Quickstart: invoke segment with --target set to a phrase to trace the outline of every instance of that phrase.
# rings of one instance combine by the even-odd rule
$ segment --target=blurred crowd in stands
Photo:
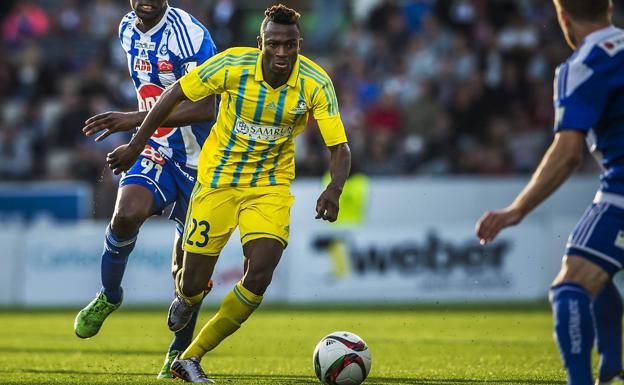
[[[303,53],[317,60],[332,76],[339,100],[340,111],[348,133],[356,168],[370,175],[444,175],[455,174],[506,175],[530,172],[536,165],[552,137],[552,81],[555,67],[572,52],[565,44],[550,0],[301,0],[283,2],[301,11],[304,42]],[[2,36],[0,47],[0,180],[83,180],[93,184],[103,197],[115,191],[117,181],[104,166],[105,154],[130,136],[117,133],[100,144],[82,135],[83,122],[92,115],[111,110],[136,110],[137,100],[117,34],[119,20],[130,9],[128,0],[3,0],[0,5]],[[268,1],[216,0],[170,0],[170,5],[186,9],[208,27],[220,51],[234,45],[255,45],[255,36]],[[312,119],[309,128],[297,140],[297,172],[299,176],[319,176],[326,170],[327,152]],[[103,198],[101,210],[110,210],[111,200]]]

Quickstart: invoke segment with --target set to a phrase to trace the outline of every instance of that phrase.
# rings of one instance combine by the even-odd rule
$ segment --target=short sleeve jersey
[[[213,57],[181,79],[180,84],[186,96],[194,102],[212,94],[222,94],[217,122],[213,128],[201,154],[198,176],[200,183],[214,188],[228,186],[252,187],[289,184],[294,178],[294,156],[295,146],[293,138],[305,129],[310,111],[317,121],[326,146],[333,146],[347,141],[344,128],[340,118],[336,96],[332,82],[324,70],[305,56],[299,55],[288,80],[284,85],[274,89],[263,79],[261,51],[255,48],[236,48],[229,49]]]
[[[589,148],[599,161],[604,171],[601,177],[601,190],[624,195],[624,30],[612,26],[594,32],[587,36],[571,57],[557,68],[554,85],[555,133],[564,130],[577,130],[585,133]]]
[[[136,26],[137,17],[134,11],[129,13],[122,19],[119,28],[119,38],[127,56],[128,68],[136,90],[140,111],[150,110],[165,89],[191,70],[216,54],[216,48],[207,29],[191,15],[180,9],[168,7],[159,23],[147,32],[141,32]],[[191,168],[196,168],[202,146],[208,135],[213,122],[204,122],[182,127],[160,127],[149,140],[148,144],[163,155]]]

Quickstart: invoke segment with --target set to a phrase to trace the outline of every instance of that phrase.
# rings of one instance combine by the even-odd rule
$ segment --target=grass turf
[[[315,345],[324,335],[337,330],[350,330],[366,340],[372,352],[372,370],[365,384],[374,385],[425,384],[429,385],[464,384],[565,384],[564,375],[552,337],[552,320],[547,308],[532,309],[450,308],[440,306],[431,308],[322,310],[316,309],[259,309],[241,329],[204,358],[202,364],[207,373],[220,384],[235,385],[261,384],[265,385],[319,384],[312,371],[311,358]],[[166,326],[166,308],[155,311],[137,311],[124,308],[113,314],[96,337],[86,340],[79,339],[73,333],[74,311],[20,311],[0,310],[0,384],[167,384],[172,380],[155,380],[171,337]],[[203,324],[215,310],[202,311],[199,322]]]

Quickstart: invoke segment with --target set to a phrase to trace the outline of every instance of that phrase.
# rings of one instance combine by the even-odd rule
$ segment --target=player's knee
[[[146,220],[148,216],[144,210],[139,208],[126,208],[119,208],[114,214],[111,222],[111,226],[114,234],[121,237],[127,237],[132,236],[137,233],[142,223]]]
[[[247,289],[253,293],[257,295],[263,295],[266,290],[270,284],[272,280],[272,275],[273,271],[263,270],[261,271],[248,271],[243,280],[243,286]]]
[[[126,213],[120,212],[116,212],[111,222],[111,227],[113,232],[116,236],[123,237],[127,237],[131,236],[137,232],[142,222],[135,217]]]
[[[182,293],[186,296],[193,296],[198,294],[206,290],[207,285],[207,281],[204,276],[192,275],[188,275],[184,274],[181,283],[181,287]]]
[[[585,289],[591,296],[595,296],[602,288],[608,280],[608,274],[601,269],[592,264],[589,266],[583,263],[579,264],[576,263],[572,264],[564,264],[557,277],[553,280],[552,287],[564,283],[573,283],[578,285]],[[591,262],[585,261],[589,264]]]
[[[577,277],[559,278],[559,276],[552,282],[551,287],[553,287],[566,283],[573,283],[581,287],[587,291],[590,295],[595,296],[598,290],[595,288],[593,284]]]

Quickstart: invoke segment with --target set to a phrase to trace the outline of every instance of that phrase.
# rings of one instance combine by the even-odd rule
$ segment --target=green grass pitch
[[[318,384],[311,366],[311,356],[316,343],[326,334],[339,330],[352,331],[366,340],[372,352],[372,370],[365,384],[373,385],[424,384],[430,385],[461,384],[565,384],[557,350],[553,342],[551,315],[546,306],[527,308],[481,308],[433,306],[424,308],[326,310],[294,308],[260,308],[241,329],[203,359],[202,364],[206,372],[220,384],[235,385],[261,384],[266,385]],[[99,334],[92,339],[81,340],[73,334],[74,311],[22,311],[0,310],[0,384],[167,384],[173,380],[155,380],[170,339],[166,324],[166,310],[134,310],[122,308],[111,316]],[[215,310],[204,309],[199,321],[202,325]]]

